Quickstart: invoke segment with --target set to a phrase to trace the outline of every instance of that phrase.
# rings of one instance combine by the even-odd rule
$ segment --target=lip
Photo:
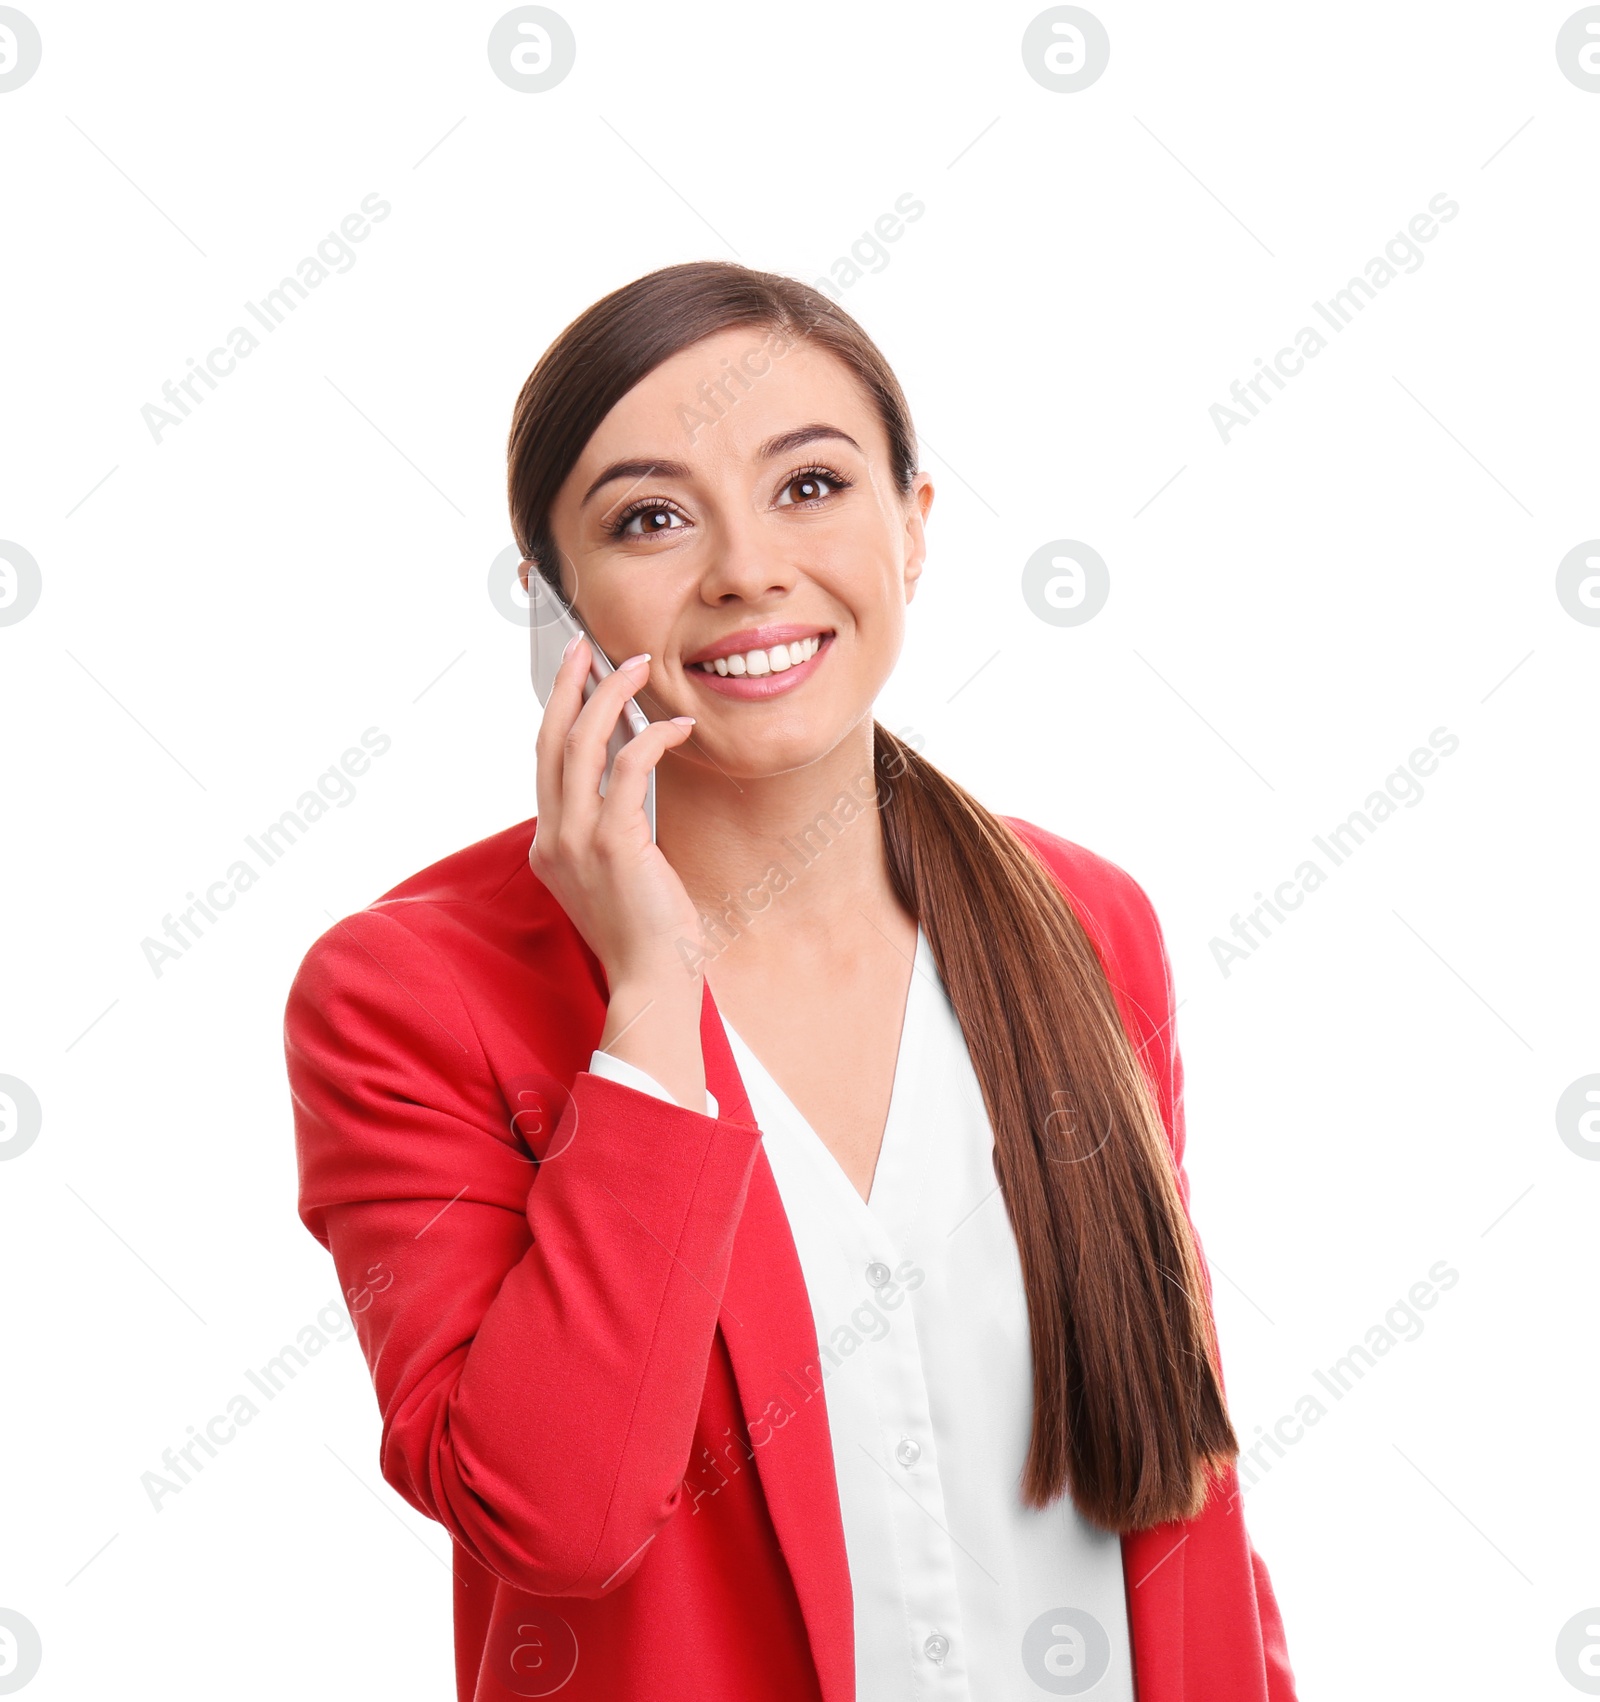
[[[712,693],[737,700],[758,701],[779,696],[797,688],[810,678],[831,650],[836,634],[832,629],[809,626],[784,625],[759,628],[721,640],[693,660],[704,661],[757,648],[770,648],[774,645],[816,636],[822,638],[817,651],[804,662],[791,665],[788,669],[762,676],[719,675],[685,663],[684,671],[690,679]]]
[[[715,641],[682,661],[684,668],[755,649],[769,649],[778,644],[786,644],[816,636],[831,635],[833,629],[817,624],[778,623],[738,631]]]

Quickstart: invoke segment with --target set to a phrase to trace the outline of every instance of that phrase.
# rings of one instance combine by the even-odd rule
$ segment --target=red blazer
[[[295,1119],[302,1222],[333,1255],[382,1410],[381,1471],[395,1491],[451,1532],[458,1702],[557,1694],[573,1702],[855,1702],[852,1597],[811,1309],[790,1228],[708,986],[701,1019],[707,1082],[723,1114],[714,1119],[588,1073],[608,1002],[602,969],[562,909],[528,868],[531,820],[452,854],[327,931],[307,952],[286,1003],[285,1040]],[[1121,1539],[1139,1702],[1295,1702],[1274,1591],[1242,1521],[1236,1472],[1228,1470],[1199,1516]],[[1089,930],[1158,1095],[1187,1211],[1182,1086],[1167,956],[1150,900],[1128,874],[1088,850],[1013,818]]]

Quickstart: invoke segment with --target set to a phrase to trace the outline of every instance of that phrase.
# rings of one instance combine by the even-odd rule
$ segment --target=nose
[[[701,599],[715,607],[734,601],[754,603],[792,591],[799,572],[774,529],[763,524],[762,515],[746,510],[730,514],[725,508],[713,526],[700,587]]]

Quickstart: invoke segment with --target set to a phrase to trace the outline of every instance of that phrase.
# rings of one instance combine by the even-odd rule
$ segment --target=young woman
[[[1051,1693],[1144,1702],[1293,1702],[1278,1606],[1244,1527],[1204,1264],[1188,1216],[1180,1066],[1167,955],[1149,898],[1123,870],[1069,840],[989,810],[873,719],[922,569],[930,499],[905,397],[857,322],[817,292],[779,276],[708,262],[663,268],[600,300],[555,340],[522,389],[509,438],[513,536],[617,670],[584,700],[590,640],[569,650],[538,733],[538,816],[427,868],[317,940],[296,977],[285,1017],[305,1225],[334,1256],[376,1386],[387,1482],[452,1535],[460,1702],[547,1695],[621,1702],[1004,1702]],[[630,695],[651,721],[605,772],[607,742]],[[654,772],[657,832],[643,810]]]

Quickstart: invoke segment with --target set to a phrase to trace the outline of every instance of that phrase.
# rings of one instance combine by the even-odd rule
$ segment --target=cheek
[[[579,607],[595,639],[614,663],[641,652],[648,652],[655,658],[667,653],[670,640],[681,617],[682,601],[668,585],[649,579],[641,569],[649,564],[629,564],[630,572],[592,570],[580,573]]]
[[[875,525],[867,532],[856,526],[825,537],[819,534],[806,554],[807,572],[836,600],[855,613],[859,624],[876,623],[887,609],[902,604],[902,557],[883,527]]]

